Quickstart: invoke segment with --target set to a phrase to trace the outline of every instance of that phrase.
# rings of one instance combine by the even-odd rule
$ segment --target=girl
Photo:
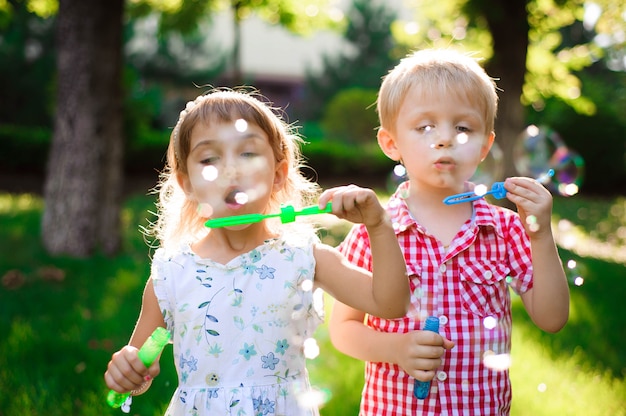
[[[166,169],[161,181],[158,218],[152,230],[161,243],[154,255],[151,274],[144,291],[141,312],[129,344],[113,355],[105,375],[107,386],[119,392],[143,393],[160,370],[157,362],[147,369],[137,357],[137,349],[157,326],[166,327],[172,334],[179,385],[167,410],[166,415],[232,414],[261,415],[317,415],[317,410],[299,400],[309,388],[302,343],[312,335],[321,318],[313,306],[313,289],[320,288],[345,303],[378,316],[397,319],[406,313],[409,297],[405,264],[390,221],[373,191],[352,185],[325,190],[317,201],[321,208],[332,202],[332,213],[340,218],[365,225],[370,235],[375,266],[371,274],[350,264],[338,251],[320,242],[312,226],[288,224],[284,225],[275,220],[208,230],[203,224],[207,219],[254,213],[275,213],[287,202],[297,209],[310,203],[317,193],[317,186],[301,175],[298,138],[272,108],[249,93],[230,90],[215,90],[190,102],[182,112],[170,138]]]

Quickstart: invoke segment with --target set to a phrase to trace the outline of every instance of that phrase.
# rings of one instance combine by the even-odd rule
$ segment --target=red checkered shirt
[[[400,197],[408,184],[404,182],[391,198],[387,208],[406,261],[411,290],[411,308],[404,318],[389,320],[367,315],[367,325],[378,331],[404,333],[422,328],[422,321],[429,315],[438,316],[440,323],[439,333],[456,343],[454,348],[445,352],[442,364],[432,382],[429,396],[424,400],[419,400],[413,395],[414,380],[397,365],[377,362],[367,362],[360,414],[393,416],[408,415],[509,415],[511,400],[511,386],[506,362],[510,353],[512,328],[510,286],[518,293],[523,293],[532,287],[532,271],[530,242],[518,215],[510,210],[489,204],[481,198],[473,203],[474,216],[464,224],[449,247],[445,247],[413,219],[404,200]],[[357,224],[339,247],[352,263],[370,270],[372,265],[369,239],[365,227]],[[496,362],[503,359],[504,365],[494,367],[484,358],[488,356]]]

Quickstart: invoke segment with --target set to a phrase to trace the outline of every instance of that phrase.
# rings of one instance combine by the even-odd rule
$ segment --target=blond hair
[[[482,111],[487,129],[487,134],[493,131],[497,109],[498,98],[496,88],[495,80],[491,78],[472,56],[450,49],[425,49],[413,53],[404,58],[384,77],[377,99],[377,110],[381,127],[391,131],[395,131],[395,124],[399,110],[409,89],[415,87],[430,95],[456,94],[477,105]]]
[[[281,114],[261,95],[253,90],[218,88],[210,91],[189,102],[181,113],[170,137],[166,164],[155,190],[159,195],[157,206],[157,220],[145,231],[158,239],[162,247],[175,248],[182,244],[204,236],[209,231],[203,224],[207,220],[199,215],[197,203],[188,199],[177,181],[177,174],[187,174],[187,159],[190,152],[190,139],[193,128],[200,123],[205,124],[231,122],[242,119],[261,128],[267,135],[277,163],[286,160],[288,171],[284,186],[271,195],[267,212],[275,212],[284,204],[292,204],[296,209],[312,203],[320,191],[318,185],[305,177],[300,170],[303,165],[303,160],[300,148],[302,140],[293,127],[285,122]]]

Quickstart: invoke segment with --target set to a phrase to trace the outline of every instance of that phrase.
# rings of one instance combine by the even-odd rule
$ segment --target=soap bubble
[[[502,180],[503,170],[504,166],[503,159],[503,153],[500,147],[495,143],[494,143],[485,159],[480,163],[470,181],[477,184],[491,184]]]
[[[406,172],[406,168],[401,164],[397,164],[389,175],[387,179],[386,185],[388,192],[393,193],[400,184],[409,179]]]
[[[520,135],[513,148],[513,158],[516,169],[522,175],[540,179],[548,189],[564,196],[570,196],[577,193],[584,175],[584,161],[578,153],[568,148],[558,133],[548,128],[530,125]],[[553,175],[547,174],[553,170]]]

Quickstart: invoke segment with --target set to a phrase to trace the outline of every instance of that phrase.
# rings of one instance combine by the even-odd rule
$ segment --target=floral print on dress
[[[297,396],[309,388],[301,342],[312,336],[321,319],[313,304],[312,290],[303,288],[302,283],[308,280],[312,284],[315,268],[312,239],[308,244],[291,245],[281,238],[268,241],[251,251],[222,264],[198,257],[187,244],[179,251],[166,256],[160,248],[154,255],[152,279],[156,296],[172,335],[174,359],[178,374],[178,387],[165,415],[227,415],[312,416],[318,414],[316,409],[300,407]]]

